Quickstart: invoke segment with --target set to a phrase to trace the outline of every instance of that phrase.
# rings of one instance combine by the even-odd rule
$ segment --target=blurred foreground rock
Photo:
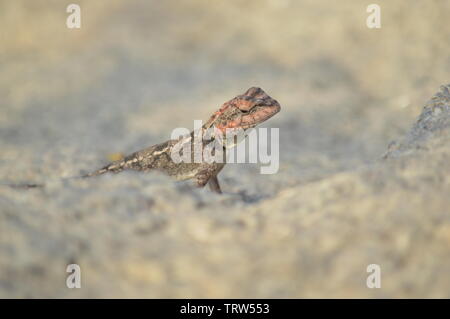
[[[190,188],[183,184],[174,184],[164,176],[128,173],[89,180],[63,182],[53,181],[44,189],[22,190],[2,188],[0,195],[0,297],[272,297],[450,297],[450,176],[450,105],[449,86],[445,86],[426,105],[416,124],[402,140],[392,144],[384,158],[373,164],[334,174],[314,181],[285,188],[268,198],[249,200],[242,194],[230,193],[220,196]],[[66,288],[66,266],[72,263],[80,264],[82,274],[82,289]],[[367,267],[370,263],[381,266],[381,289],[370,289],[366,287]]]

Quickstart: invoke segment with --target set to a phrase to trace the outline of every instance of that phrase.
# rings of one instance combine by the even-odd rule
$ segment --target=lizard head
[[[243,94],[238,96],[223,104],[221,108],[213,114],[209,120],[205,125],[206,129],[213,126],[225,133],[225,129],[241,129],[246,130],[254,127],[270,118],[280,111],[280,104],[264,92],[261,88],[256,87],[252,87]]]

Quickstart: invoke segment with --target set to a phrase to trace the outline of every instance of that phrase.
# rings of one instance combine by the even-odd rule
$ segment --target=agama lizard
[[[208,183],[211,190],[218,193],[222,193],[217,176],[226,164],[225,160],[220,162],[181,162],[177,163],[173,161],[171,156],[173,148],[179,143],[195,143],[194,131],[189,135],[176,140],[170,140],[144,149],[131,154],[118,161],[113,162],[100,169],[80,177],[91,177],[110,172],[117,173],[126,170],[148,171],[153,170],[157,170],[162,171],[178,180],[194,179],[197,186],[202,188]],[[203,131],[213,128],[225,134],[225,130],[239,128],[245,131],[265,121],[280,111],[280,104],[268,95],[260,88],[252,87],[243,94],[237,96],[229,101],[224,103],[220,109],[214,113],[201,129]],[[217,137],[213,134],[208,140],[200,139],[203,147]],[[223,145],[224,157],[226,157],[226,153],[227,145]],[[37,187],[42,185],[30,184],[27,187]],[[195,147],[191,147],[192,157]]]

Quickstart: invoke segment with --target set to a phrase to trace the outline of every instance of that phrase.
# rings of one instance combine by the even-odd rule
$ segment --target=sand
[[[339,5],[325,1],[229,1],[217,4],[195,1],[136,1],[132,4],[116,1],[78,1],[82,9],[82,27],[78,31],[65,28],[66,10],[58,1],[11,1],[0,6],[0,27],[2,38],[0,91],[2,115],[0,119],[0,183],[43,182],[46,187],[26,190],[0,186],[0,297],[14,298],[195,297],[256,297],[260,298],[339,297],[397,298],[402,297],[450,297],[450,160],[450,98],[444,86],[450,81],[449,5],[446,1],[406,3],[379,2],[382,8],[382,29],[367,29],[365,6],[358,0]],[[256,84],[281,103],[282,111],[262,126],[280,129],[280,169],[275,175],[260,175],[260,164],[230,164],[220,173],[224,194],[220,196],[186,183],[175,183],[164,175],[129,172],[83,180],[64,179],[102,166],[119,153],[126,154],[167,139],[175,127],[193,128],[193,120],[205,119],[225,101]],[[68,289],[66,266],[77,263],[81,269],[81,289]],[[368,289],[366,282],[369,264],[379,264],[381,271],[381,288]]]

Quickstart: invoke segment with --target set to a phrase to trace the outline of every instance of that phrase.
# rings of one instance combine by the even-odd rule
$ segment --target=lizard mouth
[[[244,128],[252,128],[265,121],[272,117],[280,111],[280,105],[276,102],[270,105],[260,105],[256,106],[248,112],[243,112],[240,123],[240,127]]]

